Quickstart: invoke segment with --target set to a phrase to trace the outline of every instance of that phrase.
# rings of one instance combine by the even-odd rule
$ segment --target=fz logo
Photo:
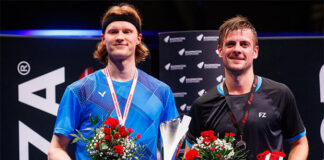
[[[266,118],[266,112],[259,112],[259,118]]]

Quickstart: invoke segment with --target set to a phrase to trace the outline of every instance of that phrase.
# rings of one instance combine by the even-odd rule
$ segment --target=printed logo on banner
[[[199,83],[204,79],[200,77],[196,78],[186,78],[186,76],[184,76],[180,78],[179,81],[181,83]]]
[[[195,38],[199,41],[218,41],[218,38],[220,37],[216,36],[205,36],[202,34],[199,35]]]
[[[225,80],[225,76],[224,78],[223,75],[218,75],[220,76],[216,77],[216,81],[219,82],[221,82]]]
[[[185,97],[187,94],[187,92],[173,92],[174,97],[176,98],[181,97]]]
[[[185,38],[187,37],[170,37],[169,35],[165,37],[164,40],[165,43],[177,43],[182,42],[187,39]]]
[[[28,62],[24,61],[22,61],[18,63],[17,68],[19,74],[21,75],[25,75],[29,74],[30,70],[31,70],[31,68]]]
[[[185,64],[173,65],[170,64],[172,63],[167,63],[169,64],[166,64],[164,68],[167,70],[182,70],[187,66]]]
[[[222,65],[217,63],[213,64],[205,64],[203,61],[199,63],[198,62],[197,67],[200,69],[216,69],[220,67]]]
[[[198,91],[198,95],[201,96],[205,94],[206,93],[205,89],[201,89],[203,90]]]
[[[182,55],[189,56],[196,56],[200,54],[201,52],[202,54],[202,50],[190,50],[186,51],[184,47],[183,49],[179,50],[178,53],[180,56],[184,56]]]
[[[179,107],[181,111],[190,111],[191,107],[192,106],[188,106],[185,102],[185,104],[183,104]]]

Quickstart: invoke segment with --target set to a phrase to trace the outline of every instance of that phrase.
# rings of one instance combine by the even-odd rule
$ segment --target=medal
[[[240,138],[241,137],[239,141],[236,143],[236,147],[237,149],[241,149],[245,150],[246,148],[246,143],[243,139],[241,134]]]
[[[253,84],[252,83],[251,89],[249,93],[248,100],[246,105],[244,108],[245,112],[241,121],[242,122],[241,125],[239,125],[231,109],[230,104],[230,103],[228,90],[224,81],[223,85],[224,93],[229,109],[229,113],[234,126],[236,127],[238,131],[240,136],[240,140],[236,143],[236,148],[241,150],[245,150],[247,146],[246,142],[243,140],[244,130],[245,125],[247,121],[249,110],[249,109],[251,106],[254,96],[254,92],[255,92],[258,81],[258,79],[255,75],[254,77]]]

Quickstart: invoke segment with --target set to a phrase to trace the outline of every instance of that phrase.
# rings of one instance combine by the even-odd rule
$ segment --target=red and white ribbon
[[[126,121],[131,104],[134,94],[137,83],[138,77],[137,73],[137,69],[135,69],[135,72],[133,78],[131,87],[127,98],[124,110],[124,112],[123,116],[122,116],[119,103],[117,97],[113,84],[108,68],[107,66],[103,71],[106,77],[107,82],[112,98],[114,106],[120,125],[124,126]]]

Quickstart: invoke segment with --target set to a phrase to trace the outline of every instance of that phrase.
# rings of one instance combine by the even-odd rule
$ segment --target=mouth
[[[229,59],[234,60],[245,60],[245,58],[243,57],[229,56]]]

